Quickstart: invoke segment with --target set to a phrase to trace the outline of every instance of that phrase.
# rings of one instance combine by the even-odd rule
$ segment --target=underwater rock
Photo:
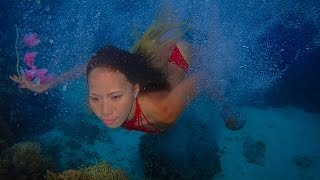
[[[195,123],[183,130],[174,127],[174,128],[164,134],[156,135],[150,135],[146,134],[141,137],[140,146],[140,156],[142,160],[143,171],[146,179],[180,179],[184,180],[193,179],[201,180],[212,179],[214,175],[222,171],[218,153],[218,148],[215,139],[205,126],[199,125],[199,120],[197,125]],[[186,123],[187,119],[183,119],[183,123]]]
[[[234,131],[239,130],[240,130],[244,127],[246,123],[246,119],[244,116],[244,115],[237,111],[233,111],[231,108],[231,107],[225,105],[221,108],[220,113],[220,115],[224,122],[226,127],[230,130]]]
[[[301,169],[305,169],[309,168],[312,164],[312,158],[308,156],[304,155],[297,155],[293,157],[293,161],[295,165]]]
[[[243,149],[242,153],[246,159],[247,162],[249,163],[256,164],[262,166],[264,166],[265,162],[266,144],[261,141],[254,140],[253,138],[249,137],[247,137],[243,143]]]
[[[79,180],[98,180],[96,179],[105,180],[125,180],[129,179],[124,173],[124,172],[118,169],[114,169],[107,163],[105,161],[94,166],[89,167],[84,169],[76,170],[68,170],[60,173],[56,173],[48,171],[46,177],[47,180],[68,179],[72,180],[76,179]]]

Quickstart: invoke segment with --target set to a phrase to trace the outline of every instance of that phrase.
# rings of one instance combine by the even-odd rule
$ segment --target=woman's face
[[[118,71],[114,71],[109,69],[99,68],[94,68],[88,76],[89,101],[89,105],[92,111],[102,120],[104,124],[110,128],[116,128],[121,126],[126,119],[131,119],[134,114],[135,105],[134,100],[139,92],[139,85],[132,85],[127,79],[124,74]]]

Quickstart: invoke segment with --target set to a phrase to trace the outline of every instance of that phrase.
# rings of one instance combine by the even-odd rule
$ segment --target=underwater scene
[[[50,179],[88,179],[177,180],[264,180],[279,179],[302,180],[320,180],[320,1],[316,0],[254,0],[250,1],[242,0],[90,0],[0,0],[0,180]],[[110,45],[129,52],[148,29],[158,22],[170,24],[174,27],[182,27],[180,32],[170,32],[171,28],[163,37],[177,43],[172,34],[177,34],[191,47],[189,60],[184,61],[189,68],[185,77],[191,77],[195,74],[200,74],[204,79],[197,79],[197,93],[181,111],[175,122],[159,133],[149,133],[143,130],[129,130],[122,125],[118,128],[110,128],[99,118],[91,103],[90,87],[89,76],[81,71],[101,47]],[[145,108],[141,105],[142,116]],[[177,101],[168,101],[173,104]]]

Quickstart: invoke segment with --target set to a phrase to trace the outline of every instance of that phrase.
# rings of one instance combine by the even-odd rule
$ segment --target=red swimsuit
[[[189,66],[187,62],[185,60],[178,47],[176,46],[175,46],[169,60],[169,62],[178,66],[186,72],[189,68]]]
[[[133,130],[140,131],[152,134],[156,134],[165,131],[158,128],[152,123],[149,121],[141,110],[140,106],[138,102],[138,100],[136,97],[136,108],[134,116],[131,120],[127,120],[120,126],[128,130]],[[146,121],[149,128],[144,125],[142,121]]]
[[[138,99],[136,99],[136,108],[134,116],[131,120],[127,120],[120,126],[128,130],[133,130],[140,131],[152,134],[157,134],[161,132],[165,131],[165,129],[160,129],[156,127],[156,125],[149,121],[148,120],[145,116],[143,112],[141,110],[138,101]],[[178,47],[176,45],[170,57],[169,62],[178,66],[185,71],[189,70],[189,66],[182,55]],[[145,120],[147,123],[148,127],[146,127],[143,123]]]

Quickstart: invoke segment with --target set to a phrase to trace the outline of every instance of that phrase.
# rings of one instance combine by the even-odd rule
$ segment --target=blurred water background
[[[41,0],[1,0],[0,5],[0,127],[2,159],[6,157],[7,149],[19,142],[39,142],[43,153],[52,159],[50,169],[57,172],[96,164],[104,160],[116,168],[120,168],[132,179],[239,179],[275,178],[298,179],[319,179],[320,155],[319,131],[320,125],[320,35],[320,2],[315,0],[306,1],[296,0],[289,1],[279,0],[274,1],[260,0],[249,1],[179,0],[164,1],[172,12],[172,20],[184,23],[188,30],[184,37],[193,47],[193,60],[192,71],[206,71],[210,81],[207,87],[218,87],[230,103],[247,115],[247,124],[243,130],[231,132],[225,128],[217,110],[217,103],[204,92],[187,108],[176,125],[165,135],[155,137],[136,132],[107,129],[89,112],[86,101],[87,90],[85,77],[67,82],[43,94],[37,94],[20,89],[7,77],[16,73],[17,55],[21,59],[26,51],[37,52],[36,63],[37,67],[47,68],[49,72],[58,75],[77,65],[86,63],[89,57],[100,47],[109,44],[128,50],[143,33],[156,17],[161,5],[161,1],[143,0],[99,0],[93,1],[83,0],[57,1]],[[41,41],[38,46],[31,49],[23,46],[22,37],[29,33],[37,33]],[[0,177],[6,177],[19,166],[21,174],[28,175],[17,163],[11,163]],[[42,169],[40,174],[45,174],[46,169]]]

